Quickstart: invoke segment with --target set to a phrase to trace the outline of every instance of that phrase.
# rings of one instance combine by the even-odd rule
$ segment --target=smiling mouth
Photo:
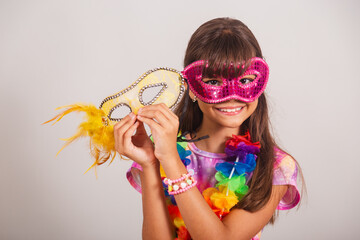
[[[240,107],[236,108],[222,108],[224,109],[220,108],[218,108],[216,109],[222,112],[227,112],[231,113],[232,112],[236,112],[240,111],[243,107]]]
[[[234,108],[216,108],[216,110],[217,110],[221,113],[225,115],[235,115],[240,114],[243,108],[244,107],[238,107]]]

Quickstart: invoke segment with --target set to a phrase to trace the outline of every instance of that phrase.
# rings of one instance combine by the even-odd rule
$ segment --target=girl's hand
[[[139,164],[143,167],[149,166],[153,165],[157,163],[154,153],[154,147],[152,142],[146,132],[143,123],[140,121],[136,121],[136,114],[131,113],[115,125],[114,126],[115,148],[118,153],[127,157],[131,159]],[[135,135],[132,134],[136,131]]]
[[[153,139],[155,145],[155,149],[154,153],[156,158],[161,162],[168,159],[172,159],[178,154],[176,144],[179,122],[178,118],[165,104],[161,103],[161,104],[150,105],[144,107],[139,110],[137,118],[141,121],[145,123],[150,127]]]

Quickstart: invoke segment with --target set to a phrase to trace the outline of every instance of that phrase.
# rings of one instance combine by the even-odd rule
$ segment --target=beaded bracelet
[[[186,187],[178,189],[179,190],[169,191],[169,195],[174,195],[182,193],[190,189],[196,185],[197,183],[197,181],[192,180],[192,184],[186,186]]]
[[[190,173],[184,174],[179,178],[174,180],[173,180],[166,178],[165,177],[164,182],[168,187],[168,191],[169,195],[173,195],[181,193],[186,191],[196,185],[197,183],[193,178],[191,175],[193,175],[193,171],[188,172]],[[180,184],[176,184],[174,183],[178,183],[181,182]]]
[[[171,184],[176,183],[184,180],[188,178],[188,176],[189,178],[191,174],[189,173],[185,174],[183,174],[182,177],[181,177],[177,179],[173,180],[166,178],[163,180],[166,185],[173,185]]]

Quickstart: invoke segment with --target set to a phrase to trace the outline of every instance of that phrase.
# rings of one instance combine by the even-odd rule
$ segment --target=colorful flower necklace
[[[237,204],[248,191],[247,181],[249,181],[256,166],[256,157],[260,150],[260,146],[259,142],[251,142],[250,134],[248,132],[243,136],[232,135],[234,136],[227,141],[225,151],[227,158],[225,162],[217,163],[215,167],[217,171],[214,178],[218,181],[215,187],[209,187],[202,192],[203,197],[217,216],[221,219],[229,213],[231,208]],[[190,240],[191,237],[187,230],[175,201],[174,196],[169,196],[167,187],[164,184],[165,194],[168,198],[168,208],[171,219],[173,222],[176,229],[177,236],[174,240]],[[177,143],[177,148],[180,158],[186,167],[192,161],[186,157],[192,154],[190,150],[185,150],[187,144],[186,142]],[[162,173],[163,179],[165,176],[164,171]]]

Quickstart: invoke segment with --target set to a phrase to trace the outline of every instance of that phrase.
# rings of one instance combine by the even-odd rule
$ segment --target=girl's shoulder
[[[296,166],[296,162],[294,158],[293,157],[282,150],[276,147],[275,148],[275,154],[274,169],[281,168],[288,168],[294,170],[295,170]]]
[[[290,209],[294,207],[299,203],[300,199],[300,194],[298,188],[298,170],[297,163],[293,157],[285,152],[278,148],[275,148],[275,159],[274,166],[273,181],[273,185],[288,185],[288,190],[283,198],[280,202],[278,209],[281,210],[285,210]]]

